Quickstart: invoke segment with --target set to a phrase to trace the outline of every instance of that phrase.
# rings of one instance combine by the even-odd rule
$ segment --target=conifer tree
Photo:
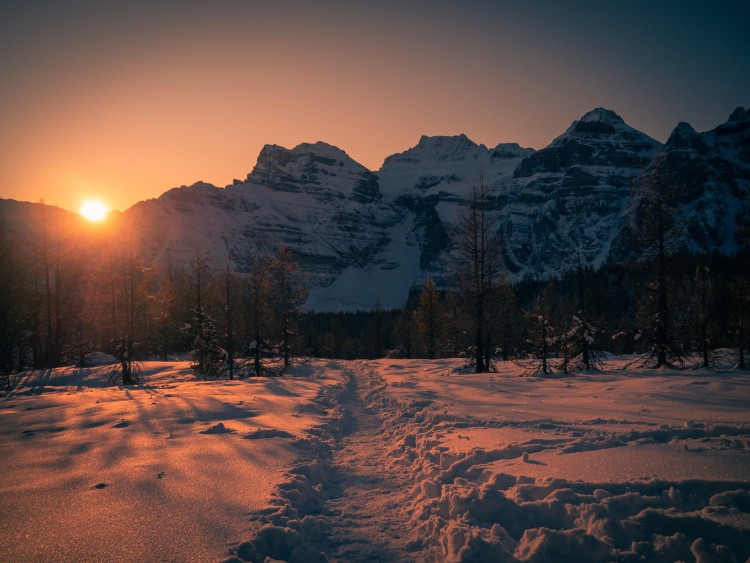
[[[264,375],[275,375],[275,373],[267,367],[267,359],[274,351],[270,343],[271,303],[271,284],[267,273],[268,267],[267,260],[261,260],[255,259],[252,264],[245,292],[246,302],[245,307],[248,326],[247,332],[251,340],[248,346],[248,352],[250,356],[251,372],[256,377]]]
[[[218,334],[213,317],[209,314],[209,291],[212,281],[210,262],[197,250],[195,258],[191,265],[191,275],[189,281],[189,293],[191,300],[191,316],[190,321],[185,327],[186,331],[192,338],[192,352],[194,360],[191,366],[204,380],[208,377],[216,377],[220,375],[221,365],[223,361],[223,352],[218,341]]]
[[[432,281],[428,277],[419,296],[419,303],[417,308],[414,312],[414,317],[416,329],[422,343],[427,358],[432,359],[442,355],[442,333],[445,320],[445,311],[441,301],[440,294]]]
[[[677,175],[666,158],[659,158],[643,180],[643,190],[637,210],[638,231],[639,239],[645,254],[655,260],[656,267],[651,282],[646,285],[647,302],[644,304],[651,310],[650,325],[645,333],[650,340],[650,347],[643,360],[657,368],[683,362],[684,352],[676,338],[673,321],[674,310],[671,289],[673,280],[670,265],[670,253],[675,250],[676,230],[674,219],[674,207],[678,197]]]
[[[270,297],[276,320],[280,339],[280,351],[284,368],[288,368],[291,364],[291,359],[294,351],[293,344],[296,327],[301,308],[307,295],[307,291],[302,281],[299,264],[294,258],[290,249],[282,245],[268,263],[272,291]]]

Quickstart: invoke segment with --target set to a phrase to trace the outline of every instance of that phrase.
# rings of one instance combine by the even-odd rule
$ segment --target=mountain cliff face
[[[474,143],[464,135],[421,138],[416,146],[387,158],[378,172],[369,171],[338,148],[319,142],[288,149],[271,144],[263,148],[251,173],[223,189],[203,182],[170,190],[158,198],[136,204],[117,219],[134,233],[147,261],[186,268],[197,251],[211,256],[218,268],[228,261],[239,272],[248,270],[252,260],[274,252],[280,244],[288,246],[300,262],[312,289],[307,304],[309,309],[334,311],[403,306],[410,289],[430,276],[444,285],[460,214],[473,184],[482,181],[489,188],[492,211],[498,218],[498,234],[508,279],[549,278],[576,266],[578,252],[585,264],[597,268],[608,262],[638,257],[641,253],[637,233],[655,184],[667,197],[674,223],[670,237],[674,251],[735,253],[741,243],[737,239],[737,227],[750,216],[750,111],[738,107],[727,122],[703,134],[680,122],[664,145],[627,125],[616,113],[599,107],[578,119],[548,146],[538,151],[509,143],[490,148]],[[13,207],[2,202],[0,216]]]
[[[515,170],[508,191],[509,203],[500,211],[503,217],[502,235],[506,265],[512,278],[530,276],[543,278],[572,267],[576,263],[578,251],[585,265],[599,267],[607,261],[611,247],[626,219],[625,212],[629,205],[634,182],[651,163],[662,146],[659,142],[630,127],[613,111],[597,108],[576,121],[547,147],[524,159]]]
[[[256,166],[245,180],[223,188],[204,183],[172,189],[156,199],[139,203],[126,212],[125,216],[142,236],[142,245],[146,259],[158,263],[170,262],[176,267],[186,267],[195,256],[196,250],[211,256],[218,266],[228,260],[239,272],[248,270],[253,260],[273,253],[280,244],[289,247],[307,275],[307,282],[312,288],[308,304],[317,309],[370,308],[378,296],[369,294],[363,284],[343,283],[355,273],[364,279],[393,278],[399,273],[403,279],[391,280],[393,299],[383,290],[383,296],[391,307],[406,293],[418,274],[417,258],[409,255],[410,241],[416,253],[416,241],[405,238],[399,229],[412,218],[405,210],[383,202],[376,175],[354,161],[342,150],[324,143],[301,144],[290,150],[277,146],[267,146],[262,149]],[[394,243],[403,251],[406,260],[392,261]]]
[[[698,133],[687,122],[678,124],[665,145],[641,178],[635,183],[631,205],[627,212],[628,222],[611,253],[611,259],[620,260],[634,256],[637,240],[633,233],[644,227],[645,210],[654,198],[659,199],[669,210],[671,225],[666,237],[671,252],[685,252],[695,254],[705,254],[715,252],[731,255],[738,251],[740,244],[737,238],[738,226],[745,222],[750,214],[750,112],[739,107],[730,117],[729,121],[710,131]]]

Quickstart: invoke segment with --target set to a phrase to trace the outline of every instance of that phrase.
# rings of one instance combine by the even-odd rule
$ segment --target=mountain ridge
[[[546,147],[536,150],[502,142],[491,149],[462,135],[421,137],[415,146],[387,157],[378,171],[369,170],[336,146],[323,142],[302,143],[290,149],[277,145],[265,145],[248,176],[222,188],[203,181],[170,189],[159,197],[139,202],[121,214],[120,220],[138,233],[138,243],[147,262],[187,266],[197,250],[212,256],[217,265],[228,261],[238,272],[248,271],[252,261],[274,251],[279,244],[289,247],[307,275],[311,290],[307,305],[310,309],[331,311],[403,306],[409,291],[430,277],[447,287],[451,248],[470,187],[482,174],[500,227],[497,233],[508,280],[550,278],[574,267],[578,254],[586,266],[598,268],[611,261],[638,257],[638,247],[629,233],[638,223],[638,208],[644,195],[643,180],[663,160],[682,173],[683,194],[674,211],[684,232],[678,246],[686,252],[733,254],[740,248],[734,232],[750,208],[750,110],[736,108],[727,122],[702,133],[680,121],[664,144],[629,126],[616,112],[599,107],[582,115]]]

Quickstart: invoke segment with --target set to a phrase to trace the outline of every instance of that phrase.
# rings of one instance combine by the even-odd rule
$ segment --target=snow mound
[[[88,354],[84,356],[82,363],[84,367],[92,367],[104,365],[109,365],[118,363],[118,360],[114,357],[110,355],[103,352],[94,352]]]

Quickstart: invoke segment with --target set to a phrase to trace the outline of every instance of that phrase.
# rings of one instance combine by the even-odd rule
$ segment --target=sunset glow
[[[222,187],[248,175],[265,143],[293,147],[303,142],[323,141],[337,146],[369,169],[377,172],[386,157],[414,146],[422,135],[467,135],[472,141],[490,146],[511,141],[540,150],[584,113],[597,106],[613,109],[633,126],[664,143],[677,122],[687,121],[699,132],[721,123],[734,108],[747,103],[750,81],[748,63],[750,2],[689,3],[689,10],[680,0],[615,2],[494,1],[417,3],[320,1],[247,2],[156,2],[42,2],[0,2],[0,74],[4,88],[0,113],[0,164],[4,179],[0,197],[28,201],[49,200],[69,210],[78,209],[78,186],[97,186],[110,208],[123,211],[141,200],[157,197],[171,188],[201,180]]]
[[[80,214],[88,220],[94,222],[99,222],[105,219],[109,211],[108,207],[98,200],[86,200],[82,205],[80,209]]]

